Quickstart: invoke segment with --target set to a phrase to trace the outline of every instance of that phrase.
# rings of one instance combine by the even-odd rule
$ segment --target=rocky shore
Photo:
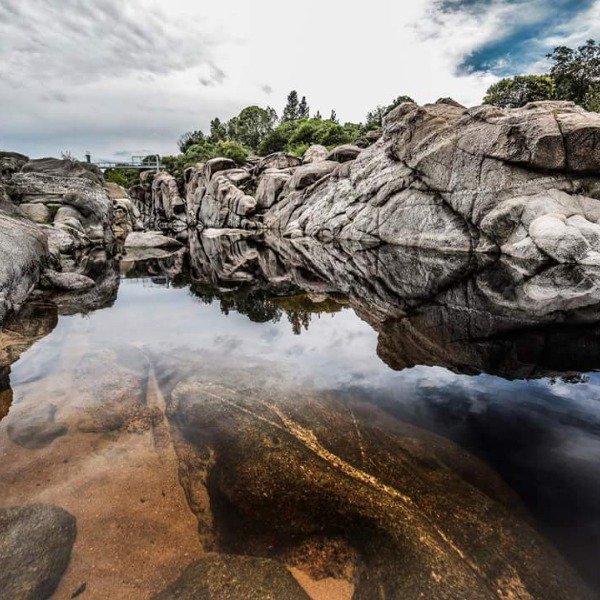
[[[41,279],[45,287],[78,290],[94,287],[86,271],[84,256],[92,249],[114,254],[115,244],[132,248],[173,247],[186,242],[190,231],[211,229],[271,232],[285,239],[313,238],[323,242],[342,240],[451,252],[504,254],[533,264],[600,265],[600,117],[568,102],[536,102],[519,109],[502,110],[488,105],[468,109],[447,98],[430,105],[402,104],[387,115],[380,138],[365,150],[349,144],[329,150],[312,145],[302,158],[280,152],[239,165],[223,157],[187,168],[180,181],[166,172],[144,171],[131,191],[103,181],[102,173],[92,165],[69,160],[47,159],[31,160],[17,153],[0,152],[0,322],[7,312],[19,306]]]

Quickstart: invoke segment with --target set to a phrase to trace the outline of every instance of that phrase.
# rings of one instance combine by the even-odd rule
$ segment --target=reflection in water
[[[600,590],[595,561],[600,548],[600,409],[598,273],[557,267],[530,273],[526,265],[459,254],[447,256],[391,247],[319,244],[315,241],[198,236],[190,239],[190,249],[147,260],[98,261],[96,293],[38,297],[0,331],[0,418],[0,478],[7,486],[0,507],[38,503],[59,505],[77,518],[78,536],[55,597],[69,597],[84,584],[87,597],[148,597],[175,582],[162,597],[173,597],[193,581],[210,579],[206,551],[266,558],[263,563],[220,562],[227,573],[256,573],[255,587],[278,581],[287,596],[340,597],[496,597],[592,598],[566,563],[572,563],[594,589]],[[288,564],[301,588],[277,570]]]

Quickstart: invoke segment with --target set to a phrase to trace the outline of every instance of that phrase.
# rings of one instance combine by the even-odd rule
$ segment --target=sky
[[[479,105],[487,87],[504,75],[544,72],[547,67],[544,55],[558,44],[577,45],[590,38],[600,39],[600,0],[304,0],[298,4],[271,0],[229,0],[220,3],[195,0],[0,0],[0,149],[22,152],[32,157],[58,156],[67,151],[80,158],[89,150],[94,159],[128,159],[132,154],[175,153],[177,138],[187,130],[208,130],[211,118],[227,120],[247,105],[272,106],[280,115],[291,88],[306,96],[311,110],[327,116],[334,108],[340,121],[363,121],[367,111],[407,93],[421,104],[449,96],[467,105]]]

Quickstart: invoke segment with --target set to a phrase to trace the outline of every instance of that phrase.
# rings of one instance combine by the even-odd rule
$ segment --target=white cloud
[[[493,1],[483,14],[471,11],[432,15],[435,0],[395,1],[308,0],[291,8],[273,0],[231,0],[225,4],[201,3],[191,0],[170,0],[168,6],[155,0],[0,0],[0,148],[22,151],[33,156],[56,154],[68,149],[81,156],[85,150],[107,159],[125,148],[139,154],[147,150],[164,153],[175,152],[178,135],[189,129],[208,129],[210,119],[216,116],[225,120],[250,103],[271,104],[280,112],[290,88],[307,97],[312,111],[328,114],[333,107],[342,120],[362,120],[369,109],[406,93],[420,102],[433,101],[442,96],[451,96],[464,103],[476,104],[495,77],[489,74],[457,74],[455,69],[464,56],[496,35],[501,24],[511,18],[503,2]]]

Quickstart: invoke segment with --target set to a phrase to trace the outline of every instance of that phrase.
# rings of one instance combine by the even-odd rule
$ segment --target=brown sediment
[[[99,385],[88,391],[77,377],[77,370],[82,368],[81,359],[87,349],[84,340],[71,338],[56,374],[16,389],[17,408],[0,425],[0,479],[4,482],[0,506],[46,503],[59,505],[76,517],[78,533],[70,565],[55,594],[55,598],[69,598],[85,584],[85,598],[146,598],[161,590],[181,573],[189,563],[203,555],[195,521],[179,482],[178,471],[179,462],[168,436],[168,428],[164,416],[164,401],[150,374],[147,387],[137,373],[131,376],[116,363],[96,364]],[[31,411],[42,398],[56,406],[56,420],[68,428],[68,432],[40,449],[30,450],[10,439],[6,429],[28,407]],[[102,406],[104,400],[109,410],[119,401],[121,412],[116,422],[103,430]],[[135,405],[141,400],[154,416],[150,423],[137,421],[138,410]],[[124,389],[109,389],[111,379]],[[85,426],[94,421],[96,426],[92,431]],[[129,413],[134,422],[123,422]]]

